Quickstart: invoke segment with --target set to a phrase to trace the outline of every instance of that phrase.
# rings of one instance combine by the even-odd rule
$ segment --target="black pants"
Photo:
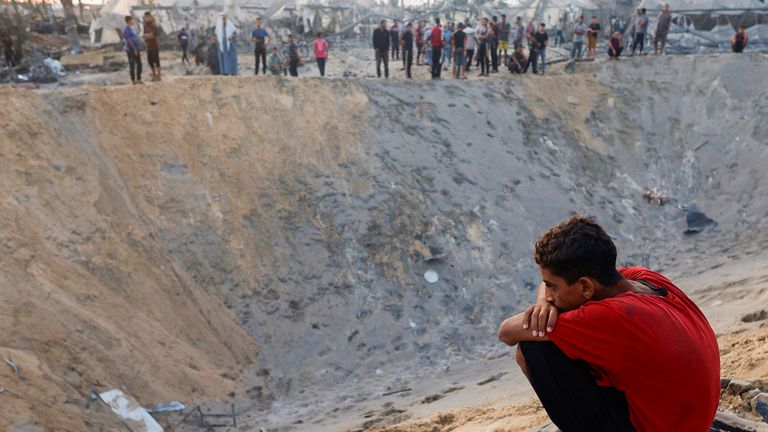
[[[324,58],[316,58],[316,60],[320,74],[320,76],[324,77],[325,73],[325,65],[326,59]]]
[[[623,393],[611,387],[598,386],[586,363],[568,358],[553,342],[523,342],[518,345],[524,356],[530,382],[552,422],[563,432],[631,432],[635,430],[629,420],[629,412],[626,398]]]
[[[637,47],[639,46],[639,51],[641,54],[643,53],[645,37],[645,33],[636,33],[634,40],[631,47],[631,53],[634,54]]]
[[[129,68],[130,77],[132,82],[141,81],[142,65],[141,57],[139,53],[128,52],[127,55],[128,56]]]
[[[264,46],[256,47],[254,52],[255,54],[255,74],[258,75],[259,73],[259,61],[261,58],[262,67],[262,71],[265,75],[267,71],[267,59],[266,50]]]
[[[608,49],[608,53],[609,57],[614,58],[618,58],[621,54],[623,51],[623,47],[619,47],[615,49],[615,55],[614,53],[609,47]]]
[[[486,45],[480,45],[477,57],[477,61],[481,69],[481,75],[485,75],[489,73],[489,68],[488,53],[488,49]]]
[[[148,47],[147,52],[148,63],[151,68],[160,68],[160,64],[159,49],[149,49]]]
[[[182,51],[182,63],[187,62],[185,63],[190,64],[187,53],[188,47],[188,42],[184,42],[180,44]]]
[[[292,77],[298,77],[298,66],[299,60],[297,59],[290,59],[289,62],[289,72]]]
[[[380,79],[381,75],[381,64],[383,61],[384,69],[384,75],[387,79],[389,75],[388,62],[388,50],[384,49],[377,49],[376,52],[376,67],[377,75]]]
[[[532,49],[529,53],[529,57],[527,62],[524,68],[523,73],[527,73],[527,72],[530,66],[534,75],[537,74],[538,54],[538,50]]]
[[[410,49],[404,48],[403,51],[403,60],[407,78],[412,78],[411,73],[413,62],[413,50],[411,47]]]
[[[491,51],[491,60],[492,70],[496,72],[498,72],[498,53],[497,49],[498,45],[496,42],[491,42],[491,47],[490,45]]]
[[[440,62],[442,55],[443,50],[439,47],[432,47],[432,51],[431,56],[432,63],[431,68],[432,78],[435,79],[440,77],[442,66]]]
[[[399,59],[399,41],[397,40],[391,40],[390,44],[391,48],[391,55],[393,60],[395,59]]]
[[[472,63],[474,55],[475,50],[473,49],[467,49],[466,52],[466,59],[465,57],[466,63],[466,71],[468,72],[470,71],[470,67]]]

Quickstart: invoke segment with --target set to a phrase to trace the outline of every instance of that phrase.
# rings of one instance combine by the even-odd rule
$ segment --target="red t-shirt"
[[[431,47],[436,48],[434,47],[440,48],[444,47],[444,41],[442,35],[442,30],[439,26],[435,25],[431,31],[430,37]]]
[[[313,46],[315,53],[315,58],[327,58],[328,43],[323,39],[317,39],[313,42]]]
[[[709,431],[718,406],[720,386],[719,379],[720,369],[719,350],[714,332],[702,312],[683,292],[664,276],[640,267],[620,269],[624,278],[644,282],[665,291],[667,295],[624,293],[609,299],[588,302],[578,309],[561,314],[549,337],[569,358],[584,360],[591,365],[601,386],[613,386],[626,394],[630,412],[630,420],[638,432],[702,432]]]

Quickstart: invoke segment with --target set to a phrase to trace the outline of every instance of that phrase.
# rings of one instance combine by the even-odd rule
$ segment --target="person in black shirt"
[[[588,41],[588,58],[594,60],[596,56],[596,49],[599,35],[602,29],[598,21],[596,16],[592,16],[590,24],[587,29]]]
[[[458,79],[466,79],[466,70],[462,70],[462,68],[465,64],[465,55],[466,39],[467,37],[463,30],[465,26],[461,23],[459,23],[456,32],[452,35],[451,42],[454,55],[454,76]]]
[[[385,78],[388,78],[389,74],[388,65],[388,56],[390,44],[390,37],[386,28],[386,21],[382,20],[380,23],[380,27],[374,30],[372,40],[373,46],[375,53],[377,76],[381,77],[381,64],[383,61]]]
[[[399,49],[398,49],[400,34],[400,28],[398,25],[397,21],[394,21],[392,26],[391,26],[389,31],[390,37],[391,56],[393,60],[399,59]]]
[[[300,60],[298,48],[294,41],[292,36],[289,34],[288,39],[289,48],[288,46],[289,71],[290,75],[294,77],[298,77],[298,67]]]
[[[413,27],[411,23],[408,23],[404,31],[401,36],[402,51],[404,64],[406,73],[406,78],[411,80],[411,69],[413,61],[413,46],[414,42]]]
[[[521,46],[516,47],[510,59],[508,64],[508,68],[511,73],[522,74],[526,69],[527,59],[523,51],[522,44]]]
[[[541,74],[544,75],[546,68],[546,51],[548,44],[548,34],[546,33],[545,24],[541,22],[539,29],[539,31],[534,34],[534,39],[536,43],[537,47],[537,60],[533,67],[533,73],[536,74],[537,72],[537,65],[540,61],[541,69]]]

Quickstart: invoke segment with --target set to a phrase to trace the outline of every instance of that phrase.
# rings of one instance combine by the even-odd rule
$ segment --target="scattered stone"
[[[424,398],[421,402],[421,404],[429,404],[441,399],[445,397],[443,394],[434,394]]]
[[[668,201],[668,196],[667,192],[660,188],[656,187],[647,190],[643,195],[643,197],[648,203],[657,205],[662,206]]]
[[[746,323],[760,321],[768,319],[768,311],[764,310],[754,312],[744,315],[741,319],[741,321]]]
[[[498,380],[505,375],[506,375],[506,372],[501,372],[490,377],[477,383],[478,386],[482,386],[494,381]]]
[[[768,393],[760,393],[751,400],[751,405],[753,409],[756,414],[762,417],[763,421],[768,422]]]
[[[731,379],[726,377],[722,377],[720,380],[720,388],[722,389],[726,389],[730,383],[731,381]]]
[[[573,105],[579,105],[580,103],[580,99],[574,96],[568,96],[567,98],[567,102]]]
[[[743,419],[732,413],[727,411],[718,411],[710,432],[764,432],[768,431],[768,425],[763,424]]]
[[[693,234],[698,233],[702,231],[707,228],[715,226],[716,222],[708,217],[704,213],[694,210],[692,210],[687,213],[686,217],[687,225],[687,229],[683,232],[686,234]]]
[[[750,381],[734,379],[735,380],[731,380],[726,389],[731,393],[735,395],[740,395],[752,389],[754,385]]]
[[[403,388],[401,389],[395,390],[382,393],[382,396],[387,396],[401,393],[413,391],[412,390],[411,388]]]

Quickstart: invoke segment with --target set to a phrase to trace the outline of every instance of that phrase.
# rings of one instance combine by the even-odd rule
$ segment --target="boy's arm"
[[[498,336],[499,340],[508,345],[513,346],[520,342],[534,341],[541,342],[551,340],[546,336],[534,336],[532,332],[525,323],[527,320],[526,318],[528,311],[512,316],[503,321],[498,331]]]

